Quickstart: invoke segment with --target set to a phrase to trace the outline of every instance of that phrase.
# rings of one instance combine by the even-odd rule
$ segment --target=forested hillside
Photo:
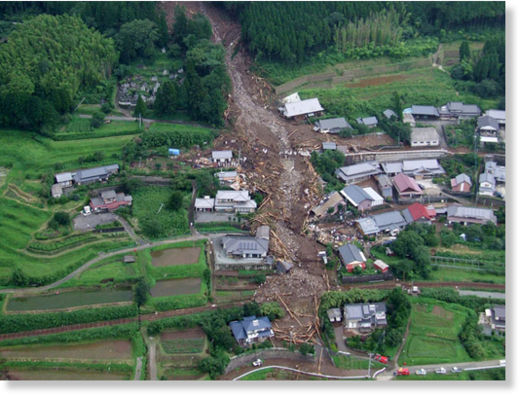
[[[442,38],[451,30],[492,27],[504,23],[505,13],[505,3],[501,2],[263,2],[237,3],[225,2],[224,7],[241,20],[243,38],[252,54],[260,59],[278,60],[287,63],[301,63],[309,56],[319,51],[332,47],[344,52],[352,48],[386,46],[399,46],[401,40],[406,40],[427,35]]]
[[[77,17],[65,15],[57,16],[41,15],[16,26],[9,36],[8,42],[0,45],[0,110],[0,126],[13,126],[24,129],[50,127],[57,123],[57,115],[72,110],[76,93],[82,88],[91,87],[108,78],[117,59],[117,54],[113,41],[90,29]]]

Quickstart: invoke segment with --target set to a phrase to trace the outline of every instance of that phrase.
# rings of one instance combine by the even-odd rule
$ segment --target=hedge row
[[[26,337],[14,339],[0,340],[0,346],[28,345],[29,344],[43,344],[66,343],[82,342],[91,340],[123,338],[130,338],[138,332],[138,325],[136,321],[132,323],[111,326],[85,329],[67,332],[51,334]]]
[[[6,369],[19,368],[28,369],[32,368],[47,369],[83,369],[94,370],[102,372],[128,372],[133,373],[133,366],[128,364],[116,363],[101,363],[59,362],[35,361],[6,361],[1,363],[0,364],[0,369]]]
[[[163,311],[202,306],[206,304],[208,300],[207,296],[204,294],[191,294],[187,295],[180,295],[157,298],[152,298],[151,302],[158,311]]]
[[[127,306],[115,306],[92,309],[79,310],[68,312],[58,312],[34,314],[27,314],[5,315],[0,316],[0,334],[5,333],[10,333],[41,329],[51,328],[75,324],[112,320],[122,318],[128,318],[137,316],[137,305],[129,305]]]
[[[64,240],[46,243],[42,243],[37,241],[30,242],[27,249],[33,252],[47,254],[54,254],[59,252],[65,249],[73,248],[90,242],[98,240],[98,237],[94,235],[83,235],[70,237]]]

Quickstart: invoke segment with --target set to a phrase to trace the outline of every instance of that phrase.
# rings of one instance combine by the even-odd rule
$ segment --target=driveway
[[[79,231],[89,231],[94,230],[97,225],[107,224],[119,219],[115,214],[111,213],[102,213],[100,214],[93,214],[86,216],[80,214],[73,219],[74,230]]]

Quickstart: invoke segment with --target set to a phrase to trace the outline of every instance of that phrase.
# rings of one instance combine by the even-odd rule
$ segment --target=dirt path
[[[409,330],[411,322],[411,315],[410,315],[403,338],[402,342],[399,348],[394,356],[392,360],[392,365],[387,367],[387,371],[391,373],[394,369],[398,368],[398,360],[401,353],[406,343],[407,338],[409,333]]]
[[[142,357],[138,357],[136,360],[136,368],[135,373],[134,380],[140,380],[142,371]]]
[[[156,349],[156,341],[154,337],[149,337],[149,344],[148,348],[149,354],[149,379],[152,380],[157,380]]]

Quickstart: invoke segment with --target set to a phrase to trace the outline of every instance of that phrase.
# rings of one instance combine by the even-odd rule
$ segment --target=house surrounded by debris
[[[319,116],[324,110],[319,102],[318,98],[312,98],[301,101],[285,103],[283,107],[280,110],[284,117],[288,119],[292,119],[301,120],[306,117],[310,117]]]
[[[339,118],[335,118],[319,120],[315,122],[314,130],[321,133],[338,134],[341,130],[346,129],[352,129],[352,126],[348,123],[344,117]]]
[[[216,195],[214,207],[217,212],[251,213],[255,211],[257,207],[256,201],[251,199],[248,190],[241,190],[237,191],[231,190],[219,190]]]
[[[345,204],[342,195],[336,191],[335,191],[325,198],[325,200],[316,207],[312,208],[311,213],[318,218],[320,218],[328,214],[333,214],[337,212],[339,206]]]
[[[269,236],[270,230],[268,226],[260,226],[257,231],[255,236],[247,236],[229,235],[222,238],[222,247],[225,253],[228,257],[243,258],[266,258],[269,248]]]
[[[341,195],[350,203],[356,208],[362,212],[371,208],[373,201],[372,197],[362,188],[357,185],[352,184],[347,186],[341,190]]]
[[[348,184],[366,179],[374,175],[377,175],[381,173],[381,169],[377,161],[367,161],[369,162],[358,163],[353,165],[341,167],[335,170],[335,174],[338,178]]]
[[[251,316],[245,317],[239,321],[233,321],[229,323],[229,327],[230,327],[234,337],[240,346],[247,346],[256,343],[260,343],[274,336],[271,323],[267,316],[262,317]]]
[[[332,308],[327,310],[327,314],[328,318],[331,323],[341,323],[342,319],[342,313],[340,308]]]
[[[216,163],[220,166],[224,166],[225,165],[230,164],[233,158],[233,154],[231,150],[223,150],[221,151],[212,151],[212,161]]]

